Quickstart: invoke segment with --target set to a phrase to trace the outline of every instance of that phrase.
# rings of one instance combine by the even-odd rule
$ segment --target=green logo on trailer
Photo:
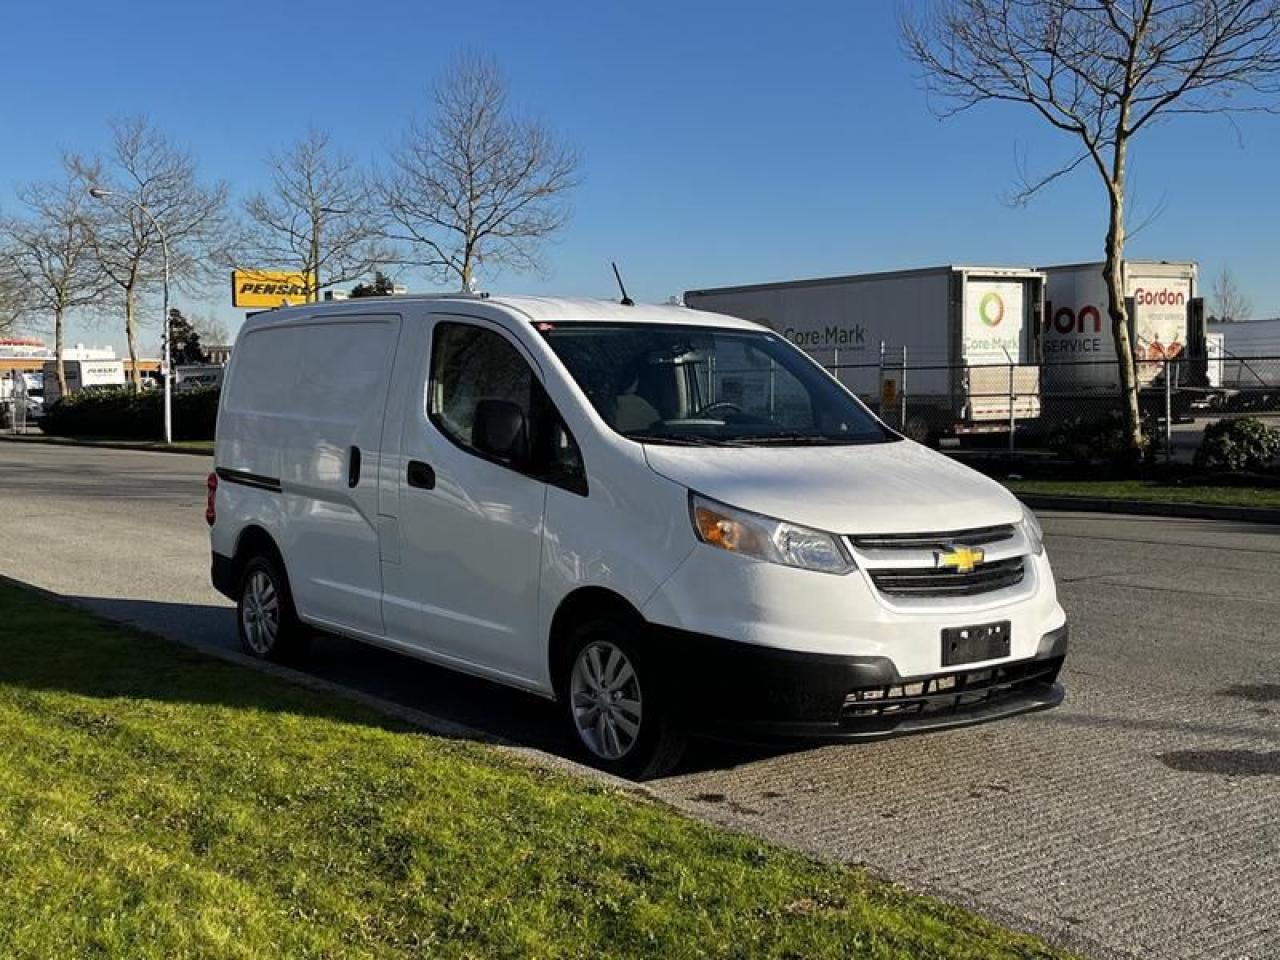
[[[993,291],[985,294],[980,301],[978,310],[980,318],[984,324],[990,327],[996,327],[1002,322],[1005,310],[1004,301],[998,293]]]

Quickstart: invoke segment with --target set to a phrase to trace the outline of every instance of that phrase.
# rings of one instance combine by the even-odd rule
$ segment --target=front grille
[[[851,538],[853,545],[860,550],[874,550],[943,549],[956,546],[981,546],[1010,539],[1014,536],[1014,527],[1010,525],[998,525],[944,533],[922,534],[892,534],[856,536]]]
[[[1055,680],[1063,658],[1020,661],[997,666],[899,682],[893,685],[858,688],[846,694],[841,715],[843,720],[863,722],[876,717],[892,725],[905,718],[960,713],[966,710],[995,704],[1026,692],[1033,687],[1050,684]]]
[[[1001,590],[1021,583],[1025,575],[1024,562],[1020,556],[976,565],[972,571],[961,573],[952,569],[906,568],[885,568],[868,570],[877,589],[889,596],[920,598],[969,596]]]

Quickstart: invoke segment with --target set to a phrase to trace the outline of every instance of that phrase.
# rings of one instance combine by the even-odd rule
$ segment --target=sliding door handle
[[[361,452],[358,446],[350,446],[348,453],[348,476],[347,480],[349,488],[355,488],[359,482],[361,473]]]

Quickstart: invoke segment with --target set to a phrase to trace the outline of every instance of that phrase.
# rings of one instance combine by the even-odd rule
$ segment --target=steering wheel
[[[740,414],[744,412],[738,404],[728,401],[716,401],[706,405],[698,410],[692,415],[694,419],[701,418],[716,411]]]

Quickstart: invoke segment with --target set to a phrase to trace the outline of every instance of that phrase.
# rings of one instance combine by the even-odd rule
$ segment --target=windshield
[[[604,420],[621,435],[643,442],[710,445],[789,445],[878,443],[898,439],[867,410],[804,355],[773,333],[673,325],[568,323],[542,323],[538,328]]]

